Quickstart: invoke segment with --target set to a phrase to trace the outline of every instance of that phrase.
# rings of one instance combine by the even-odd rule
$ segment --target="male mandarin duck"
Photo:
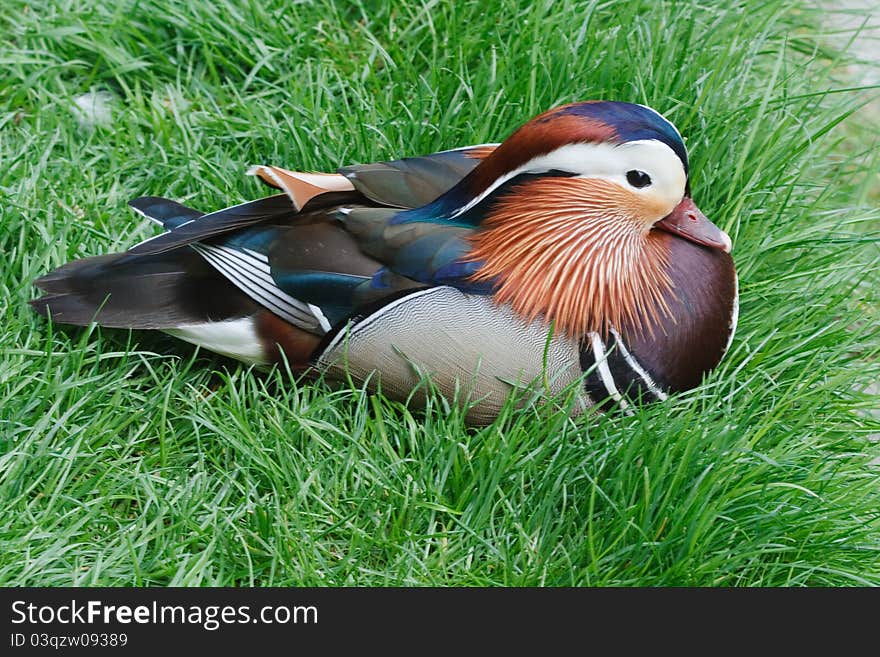
[[[730,344],[737,320],[737,280],[727,235],[707,219],[691,199],[687,151],[675,126],[651,108],[622,102],[596,101],[557,106],[524,124],[502,143],[466,147],[397,161],[343,167],[336,173],[302,173],[261,165],[250,171],[281,193],[206,214],[167,199],[145,196],[129,203],[137,212],[161,224],[167,231],[122,253],[87,258],[67,264],[34,282],[46,295],[31,302],[37,311],[60,323],[160,330],[223,355],[264,366],[285,361],[294,369],[370,383],[392,398],[407,400],[427,374],[445,396],[467,393],[470,423],[490,423],[512,391],[534,384],[553,394],[573,384],[580,396],[575,413],[593,404],[663,400],[669,392],[691,389],[718,364]]]

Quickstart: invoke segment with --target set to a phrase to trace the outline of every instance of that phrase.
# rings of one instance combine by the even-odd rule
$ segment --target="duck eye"
[[[636,188],[643,188],[651,184],[651,178],[647,173],[637,170],[631,170],[626,173],[626,177],[629,184]]]

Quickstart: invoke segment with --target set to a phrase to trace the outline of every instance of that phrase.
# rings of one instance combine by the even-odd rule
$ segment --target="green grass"
[[[846,56],[801,2],[576,2],[490,1],[369,3],[214,0],[177,6],[158,0],[108,2],[8,0],[0,6],[0,283],[5,309],[0,344],[0,584],[38,585],[880,585],[880,470],[876,465],[877,399],[859,391],[880,378],[880,269],[877,133],[873,115],[854,111],[871,95],[846,76]],[[154,233],[123,205],[131,197],[156,193],[212,210],[266,193],[243,172],[258,161],[315,170],[499,139],[532,115],[564,101],[606,97],[651,104],[678,124],[690,148],[694,196],[701,208],[733,237],[741,285],[741,323],[730,354],[699,390],[634,412],[571,420],[550,408],[506,413],[487,429],[471,430],[437,397],[424,415],[356,390],[294,384],[284,371],[261,374],[158,335],[52,326],[30,312],[31,279],[70,259],[124,248]],[[114,116],[108,127],[81,128],[72,111],[72,98],[93,89],[111,93]]]

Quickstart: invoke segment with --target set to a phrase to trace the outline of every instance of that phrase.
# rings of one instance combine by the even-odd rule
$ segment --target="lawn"
[[[232,1],[170,3],[157,0],[6,0],[0,7],[0,280],[5,309],[0,344],[0,585],[660,585],[880,585],[880,470],[877,464],[878,398],[862,391],[880,378],[880,163],[876,110],[861,107],[877,90],[860,89],[848,72],[847,34],[827,34],[822,13],[796,1],[538,2],[530,0],[358,2]],[[490,427],[474,430],[440,397],[423,414],[355,389],[296,383],[285,370],[260,373],[159,334],[53,326],[31,312],[32,279],[72,258],[123,249],[156,232],[124,205],[136,195],[166,195],[209,211],[268,193],[244,172],[256,162],[314,171],[501,139],[530,116],[563,102],[602,98],[648,103],[676,122],[690,148],[693,196],[704,212],[731,235],[741,284],[741,322],[729,356],[700,388],[664,403],[572,420],[552,408],[506,412]],[[73,100],[93,91],[109,106],[109,120],[90,120]]]

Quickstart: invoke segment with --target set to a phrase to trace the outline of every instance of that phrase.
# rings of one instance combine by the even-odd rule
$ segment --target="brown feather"
[[[257,165],[248,172],[257,176],[266,183],[285,192],[291,200],[296,210],[300,211],[313,198],[319,195],[330,192],[345,192],[354,190],[352,183],[340,174],[311,173],[295,172],[271,165]]]
[[[267,361],[272,364],[282,364],[286,361],[293,371],[301,371],[309,366],[311,356],[319,344],[321,337],[308,332],[293,325],[267,310],[261,310],[256,316],[256,325],[257,333],[261,341],[264,354]]]
[[[472,240],[474,247],[466,259],[485,263],[473,278],[477,281],[496,280],[498,285],[495,295],[497,303],[508,303],[519,313],[531,321],[541,316],[569,336],[578,337],[594,331],[605,334],[610,327],[650,332],[659,319],[670,315],[666,297],[673,287],[667,272],[669,254],[668,245],[650,230],[651,224],[642,218],[656,212],[650,200],[609,181],[575,178],[537,180],[517,186],[497,202]]]
[[[479,160],[483,160],[489,155],[496,150],[498,146],[494,145],[482,145],[479,146],[468,148],[464,150],[464,154],[467,158]]]

